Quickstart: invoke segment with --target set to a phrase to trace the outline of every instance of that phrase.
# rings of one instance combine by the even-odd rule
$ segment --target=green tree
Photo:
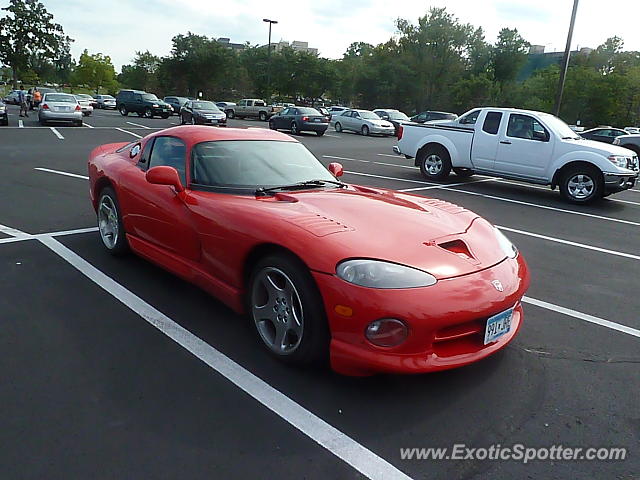
[[[158,71],[162,62],[162,59],[148,51],[142,52],[137,51],[135,55],[132,65],[123,65],[120,75],[118,77],[118,81],[122,84],[128,87],[148,91],[156,91],[159,87]]]
[[[519,72],[526,61],[529,44],[518,32],[516,29],[503,28],[499,33],[498,40],[491,50],[490,63],[494,78],[501,86],[514,82]]]
[[[19,73],[30,69],[29,59],[34,55],[40,58],[56,59],[69,43],[71,39],[65,35],[62,26],[53,21],[53,15],[49,13],[41,2],[37,0],[9,0],[9,6],[1,9],[7,13],[0,21],[0,62],[10,66],[13,71],[13,84],[16,89]]]
[[[117,83],[115,79],[115,70],[112,64],[109,56],[105,56],[101,53],[90,55],[86,49],[80,57],[77,67],[75,69],[73,78],[78,85],[86,85],[92,88],[98,94],[101,88],[113,93],[117,88]]]

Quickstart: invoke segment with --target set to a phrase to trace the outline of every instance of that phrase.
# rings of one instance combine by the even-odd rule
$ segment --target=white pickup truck
[[[638,156],[632,150],[584,139],[571,130],[562,120],[550,114],[532,111],[502,108],[478,108],[467,112],[456,120],[423,124],[405,123],[398,132],[398,144],[393,151],[415,159],[415,165],[420,167],[423,176],[430,180],[441,180],[447,177],[452,170],[459,176],[466,177],[476,173],[551,186],[552,190],[558,185],[562,198],[574,203],[587,203],[607,195],[633,187],[638,177]]]

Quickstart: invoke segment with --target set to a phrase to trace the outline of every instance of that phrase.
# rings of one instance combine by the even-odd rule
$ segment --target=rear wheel
[[[316,131],[317,136],[323,136],[325,133],[325,131],[323,130],[321,131]]]
[[[120,105],[119,111],[122,116],[126,116],[128,115],[128,111],[126,107],[123,104],[121,107]]]
[[[192,115],[190,120],[190,124],[192,125],[196,125],[196,121],[194,116]]]
[[[305,365],[327,360],[329,341],[329,331],[322,301],[317,287],[306,266],[295,257],[283,254],[274,254],[263,258],[255,267],[249,283],[249,310],[253,324],[262,343],[272,355],[286,362]]]
[[[272,130],[276,130],[275,122],[271,120],[269,122],[269,128]]]
[[[361,134],[364,136],[368,136],[369,134],[369,127],[367,125],[363,125],[361,129]]]
[[[151,109],[152,108],[146,107],[144,111],[144,117],[147,118],[153,118],[153,113]]]
[[[225,112],[228,118],[231,119],[235,118],[235,114],[233,110],[228,110]]]
[[[299,134],[300,133],[298,129],[298,127],[295,121],[291,123],[290,129],[292,134],[295,135]]]
[[[334,127],[336,132],[340,133],[341,131],[342,133],[342,127],[340,123],[338,122],[336,122]]]
[[[437,146],[432,146],[418,153],[418,162],[422,175],[426,178],[432,180],[442,180],[448,177],[451,170],[451,163],[449,154],[443,147]]]
[[[120,255],[128,251],[128,244],[126,238],[121,216],[119,209],[119,204],[114,190],[110,187],[106,187],[100,192],[97,211],[98,227],[102,242],[106,250],[113,255]]]
[[[474,171],[472,169],[464,168],[455,168],[454,166],[453,170],[456,175],[462,178],[468,178],[474,175]]]
[[[266,112],[260,112],[259,115],[259,120],[262,121],[267,121],[267,116]]]
[[[568,168],[562,175],[559,187],[562,198],[572,203],[581,204],[589,203],[603,196],[604,185],[603,184],[602,174],[595,168],[590,166],[585,165]]]
[[[166,119],[168,119],[170,115],[171,114],[163,114],[162,113],[161,118]]]

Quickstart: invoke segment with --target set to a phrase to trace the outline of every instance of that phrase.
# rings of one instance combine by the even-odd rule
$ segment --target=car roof
[[[299,143],[297,140],[283,133],[277,131],[261,128],[212,128],[209,126],[178,126],[155,132],[146,138],[161,136],[174,136],[182,139],[189,145],[194,145],[202,142],[213,141],[248,140],[262,140],[283,141]]]

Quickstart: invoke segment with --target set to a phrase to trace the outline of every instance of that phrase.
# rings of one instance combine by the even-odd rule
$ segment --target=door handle
[[[513,143],[510,141],[500,141],[501,144],[505,144],[509,145]]]

